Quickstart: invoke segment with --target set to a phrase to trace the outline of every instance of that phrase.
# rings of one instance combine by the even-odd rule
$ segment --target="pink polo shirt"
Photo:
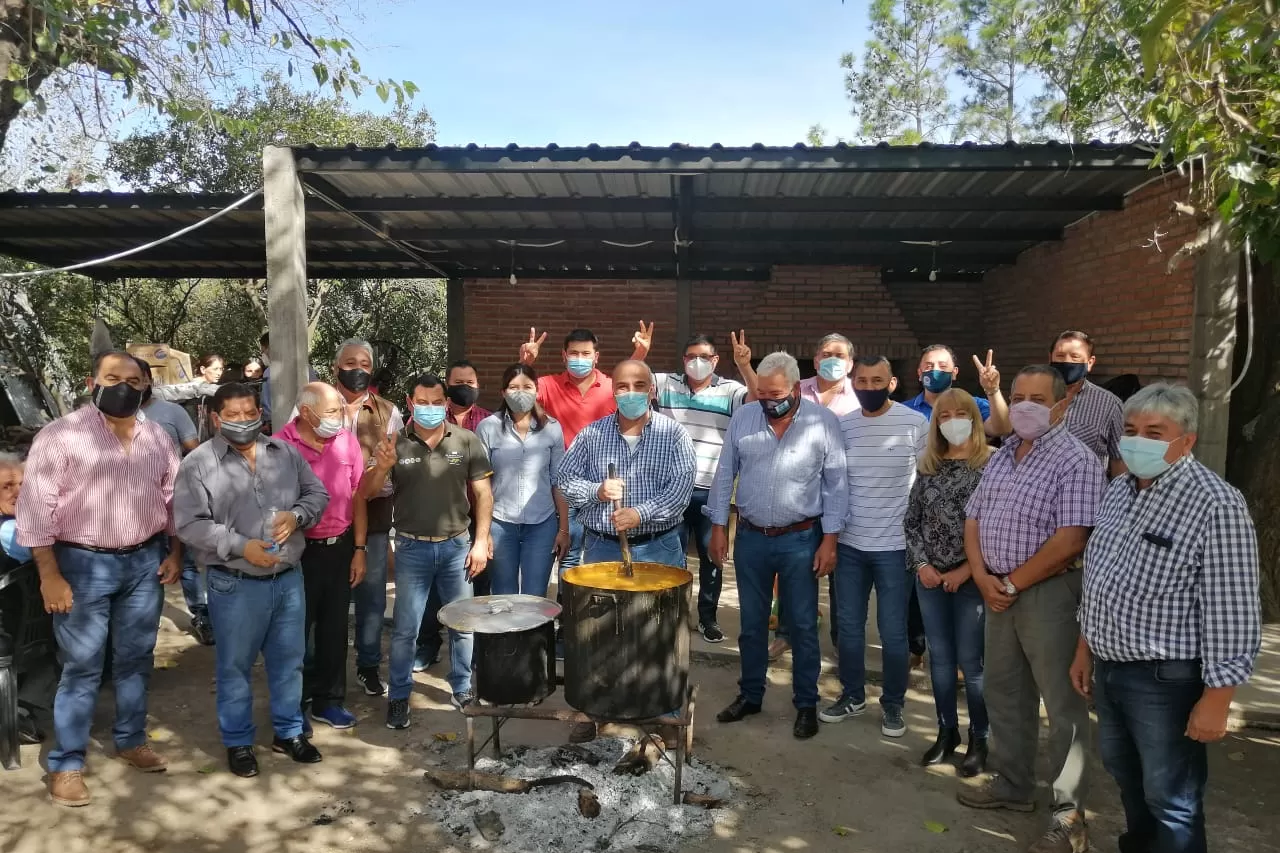
[[[323,539],[338,536],[351,527],[353,520],[353,501],[364,472],[364,458],[362,449],[355,434],[344,428],[318,451],[304,441],[298,433],[296,417],[273,437],[295,446],[329,493],[329,501],[318,523],[305,531],[306,539]]]
[[[841,387],[833,397],[827,407],[839,418],[861,408],[853,388],[852,380],[846,377]],[[801,380],[799,385],[801,397],[812,402],[822,405],[821,396],[817,376]]]

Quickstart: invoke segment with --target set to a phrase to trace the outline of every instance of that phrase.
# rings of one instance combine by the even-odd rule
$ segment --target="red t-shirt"
[[[612,414],[616,411],[611,377],[598,370],[593,370],[593,381],[584,396],[578,387],[579,380],[566,371],[557,374],[540,376],[538,380],[537,401],[550,415],[558,421],[563,431],[566,448],[571,444],[575,436],[589,423]]]

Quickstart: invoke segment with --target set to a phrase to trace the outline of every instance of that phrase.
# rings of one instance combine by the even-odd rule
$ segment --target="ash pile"
[[[674,769],[658,757],[655,743],[611,736],[583,744],[536,748],[517,747],[507,751],[501,760],[477,759],[476,790],[442,790],[436,797],[433,817],[455,838],[458,849],[510,853],[675,853],[682,845],[708,836],[733,794],[729,778],[722,769],[694,758],[683,770],[684,803],[673,805]],[[426,781],[445,788],[468,777],[466,771],[427,771]]]

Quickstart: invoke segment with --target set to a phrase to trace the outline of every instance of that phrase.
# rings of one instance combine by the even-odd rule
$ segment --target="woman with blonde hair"
[[[937,741],[922,757],[924,767],[944,762],[960,745],[957,705],[958,688],[957,665],[963,673],[970,725],[968,749],[960,769],[961,776],[972,777],[984,772],[987,753],[988,719],[982,693],[985,605],[971,577],[964,550],[965,505],[977,486],[992,450],[986,443],[981,414],[973,396],[955,387],[940,394],[934,404],[925,451],[920,457],[904,523],[909,567],[915,575],[929,651],[930,669],[939,728]]]

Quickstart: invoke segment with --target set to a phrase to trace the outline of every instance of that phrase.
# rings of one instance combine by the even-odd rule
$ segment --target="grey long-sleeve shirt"
[[[219,565],[253,574],[269,574],[299,562],[305,543],[302,530],[317,523],[330,498],[325,488],[295,447],[266,435],[258,438],[253,471],[243,457],[219,435],[197,448],[181,462],[174,497],[174,518],[180,539],[191,548],[202,565]],[[302,522],[280,551],[281,564],[273,569],[260,569],[243,558],[245,546],[252,539],[271,540],[266,527],[266,512],[272,508],[300,513]]]

